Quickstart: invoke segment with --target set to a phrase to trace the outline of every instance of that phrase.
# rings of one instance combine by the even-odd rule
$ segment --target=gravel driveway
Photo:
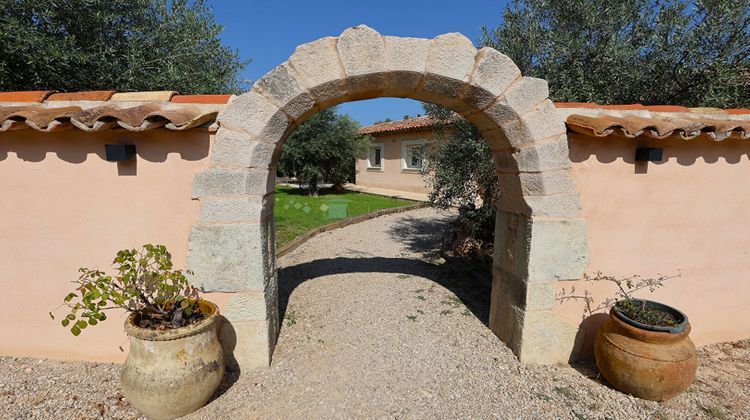
[[[271,368],[238,378],[229,374],[216,399],[189,417],[197,419],[230,418],[334,418],[349,417],[449,418],[675,418],[750,418],[750,340],[709,346],[698,351],[700,364],[697,381],[686,393],[662,405],[626,396],[599,382],[593,366],[521,366],[511,352],[486,326],[490,290],[443,263],[432,253],[452,215],[424,209],[379,218],[317,236],[279,261],[283,324]],[[3,418],[130,418],[137,415],[117,391],[117,365],[5,358],[0,359],[0,412]]]

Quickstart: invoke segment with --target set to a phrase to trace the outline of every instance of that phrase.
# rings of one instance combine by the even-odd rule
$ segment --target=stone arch
[[[542,363],[568,362],[577,329],[563,322],[552,311],[556,281],[581,278],[587,262],[586,229],[571,173],[565,124],[548,98],[547,82],[523,76],[515,64],[506,56],[491,48],[476,49],[468,38],[455,32],[428,39],[384,36],[364,25],[345,30],[339,37],[326,37],[298,47],[289,59],[258,80],[250,91],[233,99],[218,117],[220,126],[211,153],[210,167],[195,175],[192,193],[201,203],[200,216],[190,235],[188,264],[197,283],[208,291],[233,292],[224,314],[229,321],[221,332],[242,369],[269,364],[279,327],[273,215],[275,169],[282,144],[295,127],[320,110],[343,102],[380,97],[402,97],[437,103],[457,111],[480,129],[491,147],[496,162],[502,194],[497,206],[496,236],[490,318],[490,327],[523,362]]]

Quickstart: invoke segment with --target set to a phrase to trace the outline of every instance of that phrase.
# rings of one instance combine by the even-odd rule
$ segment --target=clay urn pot
[[[686,315],[675,309],[659,303],[645,300],[639,300],[646,303],[647,308],[657,309],[672,314],[678,322],[677,326],[667,327],[645,325],[627,317],[613,306],[608,318],[601,326],[595,339],[595,354],[597,367],[607,382],[620,391],[644,399],[658,401],[668,400],[686,390],[695,378],[697,366],[695,347],[689,336],[691,328]]]
[[[121,385],[123,393],[131,405],[149,417],[156,419],[169,419],[179,417],[192,412],[204,405],[213,394],[222,380],[225,368],[222,349],[218,336],[220,321],[218,307],[211,302],[200,300],[198,304],[202,312],[210,314],[200,322],[176,329],[160,331],[142,328],[137,325],[137,313],[131,314],[125,322],[125,329],[130,339],[130,350],[121,373]]]

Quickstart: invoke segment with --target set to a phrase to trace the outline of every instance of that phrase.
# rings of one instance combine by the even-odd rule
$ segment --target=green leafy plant
[[[645,278],[639,275],[635,275],[624,277],[617,277],[603,274],[597,271],[594,275],[584,274],[584,280],[588,282],[598,282],[602,281],[614,284],[617,288],[614,297],[607,297],[596,303],[591,292],[587,289],[580,294],[573,285],[570,289],[562,289],[556,296],[557,301],[562,302],[573,300],[580,300],[584,302],[583,318],[602,312],[607,311],[614,306],[629,318],[648,325],[669,326],[676,325],[676,321],[672,315],[658,310],[647,307],[645,301],[634,297],[635,292],[647,289],[651,292],[664,286],[663,282],[676,277],[681,277],[681,272],[674,275],[661,275],[651,278]]]
[[[109,90],[127,91],[172,90],[182,93],[240,93],[249,89],[249,84],[240,75],[248,61],[241,58],[239,52],[223,43],[221,37],[223,26],[217,23],[211,5],[205,0],[1,0],[0,5],[0,49],[3,53],[0,59],[0,91],[53,89],[62,91]]]
[[[729,108],[749,106],[750,100],[750,0],[514,0],[507,3],[502,14],[502,22],[497,28],[483,28],[480,45],[493,47],[507,55],[517,64],[524,75],[547,79],[552,100],[577,102],[665,104]]]
[[[64,297],[64,303],[57,308],[68,307],[70,312],[61,320],[62,327],[69,327],[72,334],[76,337],[85,329],[107,319],[105,312],[112,309],[121,309],[138,314],[137,320],[140,327],[162,330],[182,327],[205,317],[198,305],[198,290],[189,284],[185,275],[190,271],[174,270],[171,255],[163,245],[145,244],[140,250],[134,249],[119,250],[114,260],[115,274],[111,276],[97,269],[79,268],[80,277],[72,282],[77,285],[75,289]],[[53,310],[49,315],[54,320]]]
[[[370,143],[371,137],[358,133],[358,124],[346,115],[339,115],[336,108],[332,107],[321,111],[296,128],[284,145],[279,162],[279,172],[285,176],[296,177],[300,183],[306,183],[308,187],[308,195],[317,196],[319,192],[318,184],[325,182],[331,182],[334,186],[334,190],[339,191],[345,183],[353,178],[357,157],[365,153]]]

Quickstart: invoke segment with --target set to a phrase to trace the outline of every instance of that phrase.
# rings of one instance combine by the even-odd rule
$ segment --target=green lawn
[[[336,192],[330,189],[321,189],[318,197],[308,197],[306,190],[287,186],[276,186],[275,199],[276,246],[280,247],[307,231],[342,219],[356,216],[387,208],[402,207],[417,204],[413,201],[350,191]]]

